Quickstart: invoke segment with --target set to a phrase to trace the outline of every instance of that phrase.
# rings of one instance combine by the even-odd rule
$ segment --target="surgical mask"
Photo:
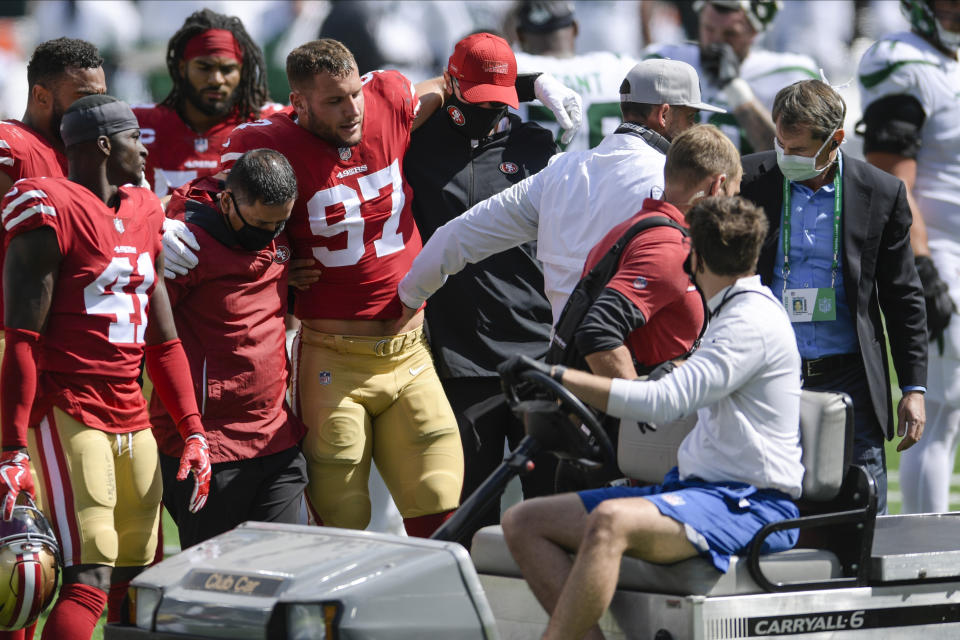
[[[228,223],[228,227],[233,231],[235,240],[239,246],[248,251],[259,251],[268,247],[271,243],[285,228],[285,221],[281,222],[275,230],[265,229],[248,224],[241,214],[235,198],[232,192],[229,192],[233,205],[235,211],[242,224],[241,228],[236,230]]]
[[[820,169],[816,168],[817,158],[829,142],[833,139],[833,135],[840,127],[836,127],[812,157],[785,154],[783,148],[775,137],[774,141],[777,157],[777,163],[784,176],[790,181],[801,182],[816,177],[825,171],[832,163],[828,163]]]
[[[506,105],[496,109],[492,109],[467,103],[459,99],[454,95],[449,95],[444,108],[447,113],[449,123],[453,129],[468,139],[481,139],[489,136],[502,118],[506,115],[507,109]]]

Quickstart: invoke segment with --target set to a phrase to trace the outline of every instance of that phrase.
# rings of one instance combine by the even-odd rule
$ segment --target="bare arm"
[[[41,227],[14,237],[7,248],[3,274],[4,296],[4,322],[6,326],[41,333],[45,330],[53,297],[55,283],[62,259],[55,230],[48,227]]]
[[[612,379],[573,369],[567,369],[563,374],[562,380],[563,386],[573,392],[577,397],[602,411],[606,411],[611,387],[611,380]]]
[[[444,98],[444,85],[442,76],[438,76],[421,82],[416,84],[415,87],[419,101],[419,111],[412,125],[411,130],[415,130],[425,122],[438,109],[442,106]]]
[[[773,149],[773,142],[775,135],[775,128],[770,113],[754,98],[733,111],[734,116],[746,135],[747,139],[755,151],[764,151]]]
[[[6,174],[0,171],[0,198],[10,190],[14,182],[12,178]]]
[[[916,202],[912,192],[916,179],[917,164],[915,159],[888,152],[870,152],[865,155],[866,160],[871,164],[893,175],[903,181],[906,188],[907,200],[912,216],[912,222],[910,230],[910,244],[915,256],[929,256],[930,252],[927,242],[927,233],[922,214]]]
[[[586,355],[585,359],[592,372],[597,375],[613,378],[635,379],[637,374],[630,351],[624,344],[612,350],[600,351]]]

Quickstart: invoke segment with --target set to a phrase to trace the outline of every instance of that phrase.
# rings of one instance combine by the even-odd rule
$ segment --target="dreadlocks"
[[[220,14],[208,9],[204,9],[191,14],[182,26],[169,41],[166,59],[168,70],[173,81],[173,87],[161,104],[177,110],[186,95],[185,84],[188,80],[181,74],[179,66],[186,45],[194,36],[210,29],[222,29],[230,31],[236,39],[243,52],[241,75],[237,105],[240,113],[248,119],[256,119],[259,115],[260,109],[268,101],[267,74],[261,49],[253,42],[239,18]]]

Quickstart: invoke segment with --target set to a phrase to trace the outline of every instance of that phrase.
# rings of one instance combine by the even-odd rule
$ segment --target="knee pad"
[[[341,491],[334,494],[322,490],[318,491],[309,491],[310,504],[313,510],[326,526],[360,530],[364,529],[368,526],[371,516],[371,508],[369,496],[365,491]]]

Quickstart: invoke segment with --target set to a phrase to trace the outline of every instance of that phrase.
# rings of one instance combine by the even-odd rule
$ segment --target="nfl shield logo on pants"
[[[195,150],[198,153],[205,153],[208,149],[208,140],[205,138],[196,138],[194,142]]]
[[[332,376],[331,372],[327,371],[321,371],[318,375],[318,380],[319,384],[324,385],[329,385],[332,380]]]

